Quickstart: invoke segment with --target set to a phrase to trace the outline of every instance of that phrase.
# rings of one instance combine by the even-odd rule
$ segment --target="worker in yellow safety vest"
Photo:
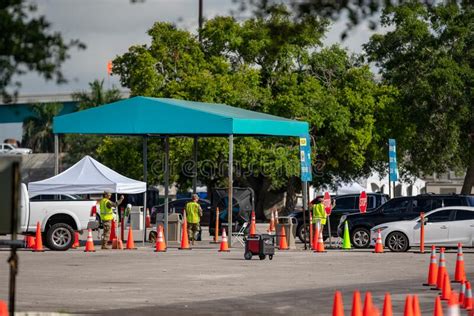
[[[323,202],[323,197],[320,197],[315,205],[313,205],[312,215],[313,220],[313,224],[318,224],[319,222],[319,227],[320,231],[322,231],[324,226],[326,223],[327,213],[326,215],[325,208]]]
[[[102,249],[111,249],[107,247],[107,243],[110,237],[112,222],[114,218],[112,207],[118,207],[122,203],[124,199],[123,194],[117,202],[110,201],[111,193],[106,191],[103,195],[103,197],[100,201],[100,215],[103,227],[102,242]]]
[[[200,231],[200,218],[202,215],[202,208],[198,202],[199,198],[197,194],[193,194],[192,201],[188,202],[185,207],[186,218],[187,222],[188,235],[193,246],[196,238],[196,233]]]

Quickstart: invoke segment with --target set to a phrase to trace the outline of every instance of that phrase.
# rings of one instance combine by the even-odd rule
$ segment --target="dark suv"
[[[421,212],[427,212],[441,207],[450,206],[474,206],[474,196],[462,195],[445,195],[423,194],[417,196],[401,197],[393,198],[373,211],[365,213],[352,214],[341,217],[338,226],[338,233],[341,237],[343,233],[344,223],[347,219],[352,245],[356,248],[367,248],[370,243],[370,230],[375,226],[383,223],[404,220],[410,220],[419,216]]]
[[[349,194],[345,195],[341,195],[333,197],[335,201],[335,206],[330,216],[331,236],[337,236],[337,230],[338,224],[342,215],[355,213],[359,212],[359,194]],[[381,193],[367,193],[367,210],[373,210],[383,204],[388,200],[388,196]],[[295,217],[298,221],[296,234],[303,243],[305,231],[304,226],[303,211],[296,211],[288,215],[291,217]],[[309,211],[306,214],[306,226],[309,227]],[[325,239],[329,235],[326,228],[324,229],[323,235]],[[311,201],[311,205],[314,205],[319,197]],[[309,239],[309,233],[308,231],[306,238]]]

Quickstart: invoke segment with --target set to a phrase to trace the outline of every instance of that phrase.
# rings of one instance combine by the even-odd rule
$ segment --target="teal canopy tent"
[[[58,140],[59,134],[89,134],[143,136],[144,181],[147,182],[147,137],[165,137],[165,237],[167,237],[168,194],[169,178],[168,162],[169,156],[169,136],[188,136],[194,138],[194,148],[193,152],[194,160],[197,161],[197,137],[202,136],[228,137],[229,143],[229,166],[228,170],[229,186],[229,203],[232,203],[233,161],[233,136],[271,136],[294,137],[307,137],[309,127],[307,123],[238,108],[222,104],[195,102],[174,99],[143,97],[139,96],[128,99],[73,113],[55,117],[53,121],[53,131],[55,135],[55,149],[56,159],[55,172],[59,173],[59,151]],[[195,193],[197,173],[194,169],[193,189]],[[228,223],[232,223],[232,212],[228,212]],[[229,225],[229,238],[232,236],[232,225]],[[227,209],[232,209],[230,205]]]

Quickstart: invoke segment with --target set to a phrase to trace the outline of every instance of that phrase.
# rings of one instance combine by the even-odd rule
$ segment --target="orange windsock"
[[[251,222],[249,231],[249,235],[254,236],[252,235],[256,235],[256,218],[255,213],[252,209],[251,216]]]
[[[189,243],[188,233],[187,228],[187,221],[186,216],[184,216],[184,220],[182,226],[182,227],[181,246],[177,249],[182,250],[191,250]]]
[[[94,243],[92,235],[92,231],[90,228],[88,231],[88,235],[84,252],[95,252]]]
[[[363,316],[372,316],[373,307],[372,298],[371,292],[366,292],[365,297],[364,305],[363,310]]]
[[[437,282],[437,275],[438,269],[436,253],[436,248],[434,244],[431,249],[430,261],[428,274],[428,278],[427,283],[423,284],[425,286],[436,286]]]
[[[156,241],[155,252],[166,252],[167,248],[166,246],[166,242],[164,241],[163,232],[163,228],[160,224],[158,227],[157,239]]]
[[[444,300],[449,300],[451,297],[452,292],[451,289],[451,284],[449,276],[449,274],[445,271],[443,279],[443,283],[441,299]]]
[[[39,220],[37,223],[36,234],[35,245],[33,249],[33,252],[44,252],[42,240],[42,235],[41,228]]]
[[[72,246],[73,249],[75,249],[79,247],[80,246],[79,237],[79,232],[75,231],[74,238],[74,242]]]
[[[133,234],[133,230],[131,225],[130,224],[128,235],[126,247],[125,249],[128,250],[136,250],[137,248],[135,247]]]
[[[404,316],[414,316],[413,309],[413,300],[411,295],[407,295],[405,303]]]
[[[357,289],[355,292],[354,290],[353,296],[352,309],[351,316],[362,316],[362,309],[361,302],[360,293]]]
[[[384,252],[384,248],[383,247],[381,233],[381,232],[379,228],[376,241],[375,250],[374,252],[377,253],[382,253]]]
[[[390,293],[387,292],[385,295],[383,308],[383,312],[382,316],[393,316],[392,303]]]
[[[230,252],[230,250],[228,246],[228,241],[225,229],[222,229],[222,238],[220,246],[219,252]]]
[[[279,238],[280,236],[279,243],[279,250],[289,250],[285,229],[282,225],[281,228],[281,232]]]
[[[437,283],[436,288],[438,289],[442,289],[443,285],[443,278],[446,271],[446,264],[445,253],[445,249],[443,246],[440,251],[439,267],[438,268]]]
[[[464,280],[465,280],[466,276],[465,275],[464,258],[463,255],[462,244],[460,243],[458,243],[457,259],[456,261],[455,274],[454,281],[456,282],[460,282]]]
[[[417,295],[413,295],[413,312],[414,316],[422,316],[421,313],[420,307],[419,300]]]
[[[439,294],[436,298],[435,303],[433,316],[443,316],[443,310],[441,300]]]
[[[332,316],[344,316],[344,310],[341,292],[340,291],[336,291],[335,293],[333,307]]]

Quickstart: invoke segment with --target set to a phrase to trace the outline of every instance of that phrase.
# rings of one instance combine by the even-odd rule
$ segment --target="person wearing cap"
[[[320,228],[319,226],[320,231],[322,231],[324,226],[326,223],[326,218],[327,216],[323,202],[323,197],[318,197],[318,202],[314,205],[312,210],[313,212],[312,216],[313,220],[313,224],[318,224],[319,222]]]
[[[200,229],[200,218],[202,215],[202,208],[198,202],[199,198],[197,194],[192,194],[192,201],[188,202],[185,207],[186,217],[187,223],[188,235],[190,239],[192,245],[194,245],[195,238],[196,234]]]
[[[106,191],[103,195],[103,197],[100,201],[100,215],[103,226],[102,245],[101,249],[111,249],[107,247],[107,243],[110,237],[112,222],[114,220],[114,216],[113,212],[112,207],[118,207],[122,203],[124,199],[123,194],[117,202],[110,201],[111,193]]]

